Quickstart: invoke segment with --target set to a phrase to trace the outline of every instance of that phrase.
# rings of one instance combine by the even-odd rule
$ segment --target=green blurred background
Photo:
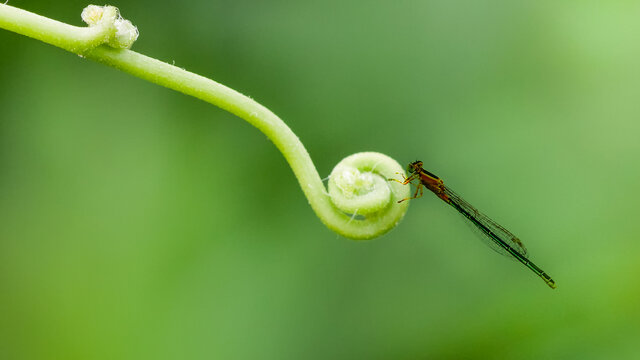
[[[404,163],[418,159],[466,199],[518,235],[528,247],[532,258],[559,283],[555,292],[518,263],[500,257],[483,245],[455,211],[430,194],[413,203],[400,226],[381,238],[363,243],[341,238],[325,228],[311,210],[287,164],[267,138],[240,119],[209,105],[22,36],[0,30],[0,359],[636,359],[640,357],[640,284],[638,198],[640,194],[640,26],[638,1],[264,1],[187,1],[122,1],[115,4],[142,32],[134,50],[215,79],[256,99],[281,116],[305,144],[323,177],[344,157],[359,151],[380,151]],[[79,26],[84,1],[10,1],[12,5]]]

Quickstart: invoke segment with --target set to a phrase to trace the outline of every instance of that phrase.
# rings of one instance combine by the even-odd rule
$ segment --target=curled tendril
[[[313,210],[326,226],[343,236],[355,239],[370,239],[386,233],[400,221],[407,209],[408,202],[397,204],[398,199],[408,197],[409,188],[396,182],[387,182],[388,178],[396,177],[396,173],[404,173],[402,167],[394,160],[383,154],[371,152],[357,153],[342,160],[334,169],[330,177],[328,192],[302,143],[286,124],[272,112],[249,97],[214,81],[177,67],[129,50],[138,33],[136,28],[128,21],[121,18],[114,6],[89,6],[83,11],[82,18],[90,26],[82,28],[63,23],[7,5],[0,5],[0,27],[37,39],[121,70],[135,76],[211,103],[242,118],[263,132],[279,149],[290,165]]]
[[[328,186],[331,201],[339,213],[331,222],[323,219],[322,215],[317,215],[333,230],[347,237],[358,239],[368,239],[379,236],[393,228],[403,217],[408,207],[408,201],[397,205],[397,200],[408,197],[409,193],[409,188],[397,182],[388,182],[389,178],[396,177],[398,172],[404,174],[402,167],[393,159],[383,154],[374,152],[364,152],[351,155],[339,162],[331,173]]]

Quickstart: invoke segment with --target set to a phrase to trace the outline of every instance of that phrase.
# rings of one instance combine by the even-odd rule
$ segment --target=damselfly
[[[402,181],[395,179],[388,179],[402,183],[403,185],[412,184],[414,180],[418,180],[413,197],[403,199],[398,202],[421,197],[425,187],[432,192],[438,197],[450,205],[464,216],[486,236],[489,240],[488,244],[497,251],[503,254],[516,259],[540,277],[552,289],[556,288],[555,281],[541,269],[528,259],[526,249],[522,242],[513,234],[480,212],[447,187],[439,177],[423,169],[423,161],[416,161],[409,164],[407,170],[410,175]]]

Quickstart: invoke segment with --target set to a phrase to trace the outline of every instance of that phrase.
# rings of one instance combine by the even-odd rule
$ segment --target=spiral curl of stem
[[[383,154],[375,152],[361,152],[347,157],[338,163],[331,173],[328,186],[331,202],[342,215],[332,219],[331,223],[325,221],[328,227],[345,236],[356,239],[368,239],[379,236],[393,228],[403,217],[408,207],[408,201],[398,204],[397,201],[409,196],[409,187],[396,182],[388,182],[389,178],[397,177],[399,173],[404,174],[402,167],[393,159]]]

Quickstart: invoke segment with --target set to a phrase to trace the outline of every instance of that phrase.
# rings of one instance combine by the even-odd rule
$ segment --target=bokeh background
[[[457,213],[430,194],[412,204],[401,225],[381,238],[361,243],[339,237],[324,227],[312,212],[285,160],[265,136],[243,121],[215,107],[22,36],[0,30],[0,359],[636,359],[640,357],[640,226],[638,204],[640,193],[640,26],[638,1],[267,1],[122,1],[115,4],[142,32],[134,50],[215,79],[254,98],[281,116],[301,139],[324,177],[341,158],[360,151],[380,151],[404,163],[420,159],[462,196],[522,238],[534,261],[555,278],[559,288],[553,291],[522,265],[495,254],[481,243]],[[79,26],[83,1],[13,1],[9,4]]]

